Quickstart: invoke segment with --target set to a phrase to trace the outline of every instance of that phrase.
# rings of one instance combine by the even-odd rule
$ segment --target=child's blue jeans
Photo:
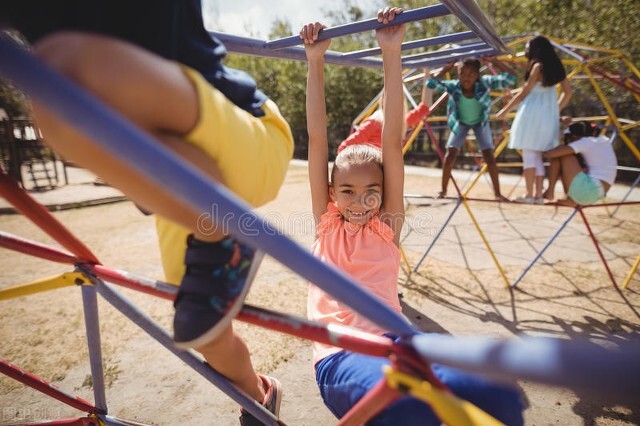
[[[459,123],[458,133],[450,133],[446,146],[448,148],[455,148],[460,151],[469,131],[473,130],[476,137],[476,141],[480,149],[481,150],[494,149],[491,129],[488,121],[484,125],[481,123],[474,125],[467,125],[463,123]]]
[[[370,390],[383,378],[382,366],[390,364],[387,359],[359,354],[346,351],[342,351],[324,358],[315,365],[316,379],[325,404],[337,418],[341,418]],[[523,425],[523,405],[519,391],[510,387],[493,383],[478,376],[437,364],[432,364],[434,374],[457,396],[472,403],[507,425],[512,426]],[[427,404],[411,396],[404,396],[396,401],[370,421],[368,425],[418,426],[432,425],[437,426],[442,423]]]

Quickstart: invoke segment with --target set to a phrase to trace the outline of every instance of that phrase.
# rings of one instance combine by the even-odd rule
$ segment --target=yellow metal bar
[[[466,198],[471,190],[475,185],[481,176],[481,175],[485,173],[487,169],[486,162],[482,167],[465,192],[462,197]],[[504,138],[503,140],[494,151],[494,157],[497,158],[507,145],[509,139],[507,131],[503,132]]]
[[[632,277],[638,269],[640,265],[640,255],[639,255],[630,271],[629,272],[622,285],[622,289],[626,289],[632,278]]]
[[[530,35],[530,36],[521,37],[521,38],[515,40],[508,43],[507,44],[508,47],[513,47],[523,43],[525,43],[533,38],[535,36]]]
[[[581,71],[583,67],[583,64],[581,64],[575,68],[568,74],[566,78],[569,79],[573,78],[573,77]]]
[[[81,284],[88,284],[90,282],[83,273],[77,272],[68,272],[61,275],[40,280],[29,283],[14,286],[0,290],[0,300],[4,300],[38,293],[70,286]]]
[[[635,127],[640,126],[640,121],[636,122],[635,122],[622,127],[621,128],[622,131],[625,131],[631,129]]]
[[[473,223],[482,239],[494,262],[498,270],[504,281],[507,288],[511,288],[510,287],[509,281],[495,254],[481,229],[466,200],[463,197],[462,203],[466,209]]]
[[[406,256],[406,254],[402,246],[400,244],[399,248],[403,262],[404,262],[407,268],[407,271],[411,272],[411,267]]]
[[[444,424],[460,426],[499,426],[504,424],[468,401],[462,400],[449,392],[443,391],[435,387],[428,382],[395,370],[389,366],[385,366],[384,371],[388,386],[394,389],[403,391],[419,399],[428,403]]]
[[[409,138],[403,148],[403,154],[405,154],[409,149],[423,127],[423,121],[420,121],[419,123],[412,132]]]
[[[632,62],[630,62],[626,56],[626,55],[621,58],[621,59],[624,63],[624,64],[628,66],[636,76],[636,77],[640,78],[640,72],[635,66]]]
[[[611,60],[620,59],[625,56],[624,55],[620,53],[621,54],[617,54],[609,56],[590,59],[589,59],[587,63],[590,64],[596,64],[609,61]]]
[[[619,50],[607,49],[590,45],[583,43],[570,41],[568,40],[549,37],[548,36],[549,39],[561,44],[568,44],[573,46],[577,46],[584,47],[588,49],[590,49],[601,52],[609,53],[613,54],[620,53],[620,51]]]
[[[363,120],[368,117],[377,109],[380,102],[380,99],[378,99],[366,110],[362,112],[356,117],[352,123],[352,126],[356,126]]]
[[[616,115],[601,89],[594,78],[591,72],[588,68],[585,68],[585,71],[597,94],[603,104],[609,115],[611,119],[614,126],[618,129],[620,137],[634,154],[639,161],[640,159],[640,152],[633,143],[624,132],[620,123]]]

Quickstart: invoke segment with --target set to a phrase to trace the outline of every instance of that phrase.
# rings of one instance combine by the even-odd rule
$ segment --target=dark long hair
[[[528,80],[531,70],[536,63],[540,63],[542,67],[543,81],[543,86],[553,86],[566,79],[566,72],[562,63],[549,40],[542,36],[537,36],[528,42],[526,55],[529,60],[524,80]]]

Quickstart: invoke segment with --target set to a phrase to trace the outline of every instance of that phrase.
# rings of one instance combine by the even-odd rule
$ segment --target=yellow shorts
[[[181,66],[197,90],[200,116],[197,123],[190,133],[185,136],[186,141],[202,149],[204,153],[214,160],[223,177],[225,186],[245,201],[255,207],[262,205],[275,198],[284,179],[293,151],[293,139],[288,123],[281,115],[276,104],[269,99],[261,106],[266,115],[258,118],[237,106],[209,83],[197,72],[187,67]],[[179,284],[185,271],[184,258],[187,237],[191,231],[157,215],[156,224],[166,282],[173,284]]]

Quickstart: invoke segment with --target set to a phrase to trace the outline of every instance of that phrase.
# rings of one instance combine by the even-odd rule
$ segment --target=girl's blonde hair
[[[330,184],[333,185],[335,181],[335,175],[337,171],[347,168],[348,166],[372,163],[378,165],[382,172],[383,168],[382,159],[382,154],[381,150],[373,146],[366,144],[358,144],[356,145],[351,145],[340,151],[336,157],[330,176]]]

